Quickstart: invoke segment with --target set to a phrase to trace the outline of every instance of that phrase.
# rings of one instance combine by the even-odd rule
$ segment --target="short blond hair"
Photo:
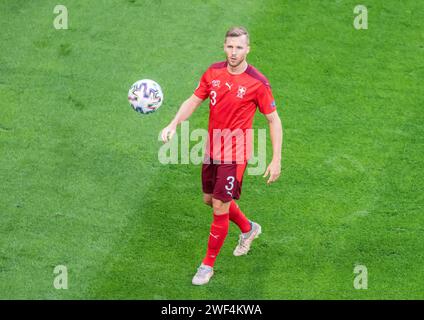
[[[227,38],[228,37],[238,37],[244,35],[246,35],[248,45],[249,43],[249,34],[246,28],[245,28],[241,26],[235,26],[237,27],[232,27],[226,32],[225,37],[225,41]]]

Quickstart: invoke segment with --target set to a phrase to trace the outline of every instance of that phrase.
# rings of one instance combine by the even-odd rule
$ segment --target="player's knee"
[[[220,212],[224,209],[225,205],[225,203],[220,200],[213,198],[212,199],[212,206],[215,212]]]
[[[212,207],[212,196],[208,195],[204,195],[203,198],[204,203],[207,205]]]

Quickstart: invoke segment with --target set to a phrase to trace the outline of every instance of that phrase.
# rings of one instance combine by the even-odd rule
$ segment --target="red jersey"
[[[198,97],[203,100],[210,97],[209,130],[209,138],[206,150],[206,155],[209,155],[212,159],[227,162],[242,162],[246,161],[250,158],[251,148],[252,134],[251,130],[254,116],[257,107],[262,114],[269,114],[276,110],[275,101],[272,94],[270,85],[265,76],[260,73],[257,69],[250,65],[247,68],[243,73],[235,75],[230,73],[227,69],[227,61],[212,64],[202,76],[199,84],[194,93]]]

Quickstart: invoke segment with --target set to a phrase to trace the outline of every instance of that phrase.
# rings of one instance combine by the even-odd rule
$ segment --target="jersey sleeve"
[[[276,107],[275,100],[272,94],[271,87],[268,85],[262,84],[258,89],[257,91],[256,102],[260,112],[264,114],[268,114],[271,113],[276,110]]]
[[[209,74],[209,68],[202,76],[198,85],[194,92],[195,95],[199,98],[203,100],[205,100],[208,96],[209,98],[209,80],[208,82]]]

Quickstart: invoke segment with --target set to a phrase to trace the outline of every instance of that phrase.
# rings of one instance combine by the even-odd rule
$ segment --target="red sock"
[[[230,220],[238,225],[242,233],[245,233],[250,231],[251,230],[251,226],[250,222],[242,212],[239,207],[235,202],[236,201],[232,200],[230,205],[229,212],[229,216]]]
[[[203,261],[203,264],[213,267],[217,256],[221,248],[228,233],[229,225],[229,214],[227,213],[221,215],[217,215],[214,213],[213,217],[213,221],[210,229],[210,233],[208,243],[208,247],[207,251],[206,256]]]

